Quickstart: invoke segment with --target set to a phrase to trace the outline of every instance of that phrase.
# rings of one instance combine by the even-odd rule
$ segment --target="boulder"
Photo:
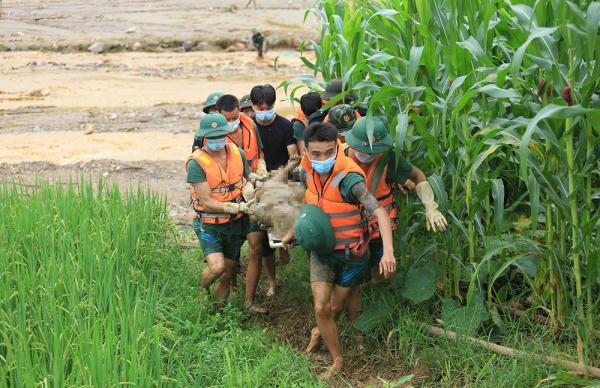
[[[272,36],[267,38],[267,42],[268,46],[272,48],[276,47],[279,41],[277,37],[276,36]]]
[[[104,50],[104,43],[100,42],[97,42],[89,46],[87,50],[95,54],[99,54],[103,52]]]
[[[181,45],[182,49],[183,47],[185,51],[190,51],[192,47],[192,43],[189,41],[184,41]]]
[[[229,46],[226,50],[226,52],[236,52],[240,50],[234,45]]]
[[[139,42],[135,42],[132,47],[133,50],[136,51],[140,50],[141,48],[141,43]]]
[[[196,47],[195,50],[200,51],[208,51],[209,47],[209,44],[206,42],[199,42]]]

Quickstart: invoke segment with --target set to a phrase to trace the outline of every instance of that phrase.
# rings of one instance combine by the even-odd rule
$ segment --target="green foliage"
[[[344,77],[359,95],[358,104],[368,107],[368,117],[377,116],[389,123],[390,134],[405,157],[429,176],[442,212],[450,223],[449,229],[423,246],[415,247],[414,236],[421,234],[414,226],[415,219],[423,225],[423,216],[412,206],[411,197],[401,200],[399,210],[406,225],[398,226],[396,239],[403,267],[408,270],[405,296],[417,303],[433,297],[432,284],[441,281],[441,301],[459,300],[465,291],[461,283],[465,273],[471,274],[467,300],[470,305],[475,289],[487,296],[487,302],[505,302],[506,291],[495,292],[494,286],[514,266],[525,274],[523,280],[537,307],[547,312],[554,327],[570,327],[577,322],[581,363],[590,360],[589,333],[597,328],[599,291],[594,280],[600,277],[600,211],[598,206],[600,179],[600,48],[598,34],[600,7],[596,2],[522,0],[515,2],[417,0],[357,1],[316,1],[312,12],[321,22],[321,44],[315,46],[316,62],[301,58],[313,73],[281,84],[286,91],[294,84],[306,84],[317,91],[331,78]],[[409,269],[408,263],[418,261],[422,250],[435,253],[433,260],[442,268],[439,274],[419,268]],[[518,234],[532,243],[524,250],[515,252],[511,246],[496,247],[494,241],[504,245],[508,234]],[[524,214],[525,221],[514,227],[506,221],[516,214]]]
[[[63,186],[41,181],[31,188],[15,183],[0,183],[0,365],[0,387],[32,387],[39,386],[72,387],[92,386],[103,387],[123,385],[173,387],[242,386],[246,387],[285,386],[295,387],[316,386],[306,358],[274,340],[262,330],[249,326],[243,313],[229,305],[217,314],[211,315],[197,304],[199,278],[198,251],[183,255],[168,224],[165,199],[140,189],[122,195],[117,187],[108,188],[101,180],[96,184],[82,180]]]

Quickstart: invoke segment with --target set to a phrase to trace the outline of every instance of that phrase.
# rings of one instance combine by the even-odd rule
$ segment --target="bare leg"
[[[238,285],[237,283],[239,270],[239,266],[240,266],[239,262],[236,262],[230,284],[230,293],[231,295],[235,295],[237,293],[237,289]]]
[[[354,323],[360,314],[362,307],[360,299],[360,285],[352,287],[341,287],[336,285],[333,289],[330,301],[333,319],[337,322],[341,316],[345,303],[347,310],[347,316],[350,322]],[[321,334],[318,327],[312,330],[311,335],[311,341],[307,349],[307,353],[312,353],[317,351],[320,348]],[[362,333],[352,326],[353,331],[356,336],[358,341],[362,341]],[[362,345],[359,345],[359,349],[362,349]]]
[[[248,8],[250,4],[251,4],[253,0],[249,0],[249,1],[246,6],[245,8]],[[256,9],[256,4],[255,7]]]
[[[261,274],[262,264],[262,239],[265,233],[259,232],[253,232],[247,235],[247,238],[249,246],[249,259],[246,276],[246,305],[251,305],[254,301],[256,291]],[[263,314],[267,313],[267,309],[254,306],[250,306],[250,310],[254,312]]]
[[[271,253],[271,255],[263,257],[263,261],[269,280],[269,289],[266,296],[273,296],[275,293],[274,283],[276,278],[275,261],[275,255]]]
[[[221,252],[206,256],[208,267],[204,269],[201,279],[200,295],[201,303],[205,296],[209,295],[210,286],[218,279],[222,279],[221,280],[216,287],[214,296],[216,301],[221,301],[225,300],[229,293],[229,289],[231,278],[231,272],[236,262],[225,258]],[[217,305],[219,309],[222,303],[218,304]],[[226,283],[226,289],[223,288]]]
[[[315,301],[315,309],[317,324],[322,337],[329,349],[334,361],[330,370],[318,377],[325,380],[331,379],[335,373],[340,372],[343,366],[343,360],[338,335],[338,330],[332,313],[331,302],[333,284],[322,282],[313,282],[311,285]]]
[[[363,349],[362,342],[362,333],[358,329],[354,327],[354,323],[360,314],[362,309],[362,304],[360,298],[360,292],[361,286],[356,286],[351,288],[351,289],[346,302],[346,315],[348,319],[352,324],[352,329],[355,335],[358,342],[359,342],[358,349],[361,350]]]

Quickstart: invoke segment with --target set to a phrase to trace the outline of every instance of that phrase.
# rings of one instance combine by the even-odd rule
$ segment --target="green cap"
[[[243,109],[252,107],[251,99],[249,94],[243,96],[240,101],[240,109]]]
[[[352,106],[348,105],[341,105],[333,107],[329,110],[329,122],[335,126],[338,130],[339,135],[345,136],[348,131],[352,128],[357,120],[356,110]]]
[[[348,82],[343,87],[343,79],[338,78],[330,81],[326,86],[325,92],[321,96],[322,99],[327,101],[335,97],[345,91],[346,92],[345,98],[349,99],[353,101],[358,99],[357,95],[353,90],[348,91]]]
[[[259,31],[258,30],[256,27],[253,27],[251,30],[251,32],[255,33]]]
[[[307,251],[313,251],[322,254],[332,253],[335,248],[335,235],[327,214],[320,208],[313,204],[306,204],[301,210],[300,216],[296,222],[295,227],[295,237],[297,242]]]
[[[195,139],[217,137],[221,136],[226,135],[233,132],[234,130],[228,123],[226,118],[222,114],[216,113],[211,113],[203,117],[200,123],[199,129],[197,131],[195,135]]]
[[[207,97],[207,100],[203,109],[203,112],[208,114],[208,108],[214,106],[219,98],[224,95],[224,93],[218,92],[214,92]]]
[[[351,130],[346,133],[345,138],[347,144],[356,151],[367,154],[374,154],[384,152],[392,147],[392,140],[383,121],[377,117],[373,117],[374,125],[373,135],[371,139],[372,143],[372,148],[370,147],[367,135],[367,118],[362,116],[355,124]]]

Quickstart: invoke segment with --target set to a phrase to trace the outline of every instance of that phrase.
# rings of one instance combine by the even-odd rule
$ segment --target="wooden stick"
[[[507,311],[512,315],[518,317],[527,316],[526,312],[513,307],[503,306],[499,304],[493,303],[493,305],[498,311],[503,312]],[[550,325],[552,321],[548,318],[540,315],[532,314],[527,317],[533,321],[539,322],[546,325]],[[594,338],[600,340],[600,331],[596,331],[591,333]],[[577,326],[573,325],[571,329],[575,331],[577,330]]]
[[[591,367],[580,363],[576,363],[547,356],[543,356],[531,354],[522,351],[509,348],[480,340],[433,326],[429,326],[423,325],[431,334],[456,340],[457,338],[461,339],[465,339],[472,343],[473,343],[480,347],[505,356],[514,357],[525,359],[535,359],[536,361],[553,365],[569,368],[574,371],[584,374],[587,367],[588,374],[595,377],[600,377],[600,368]]]

